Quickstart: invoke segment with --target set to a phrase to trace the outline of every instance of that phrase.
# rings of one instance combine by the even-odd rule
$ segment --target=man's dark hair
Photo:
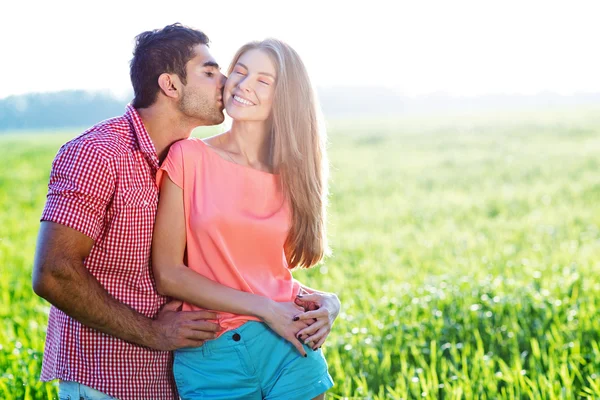
[[[194,57],[193,48],[199,44],[209,45],[209,38],[202,32],[176,23],[159,30],[146,31],[136,36],[136,42],[130,66],[130,76],[134,91],[133,107],[138,108],[146,108],[154,103],[160,88],[158,84],[158,77],[163,73],[173,73],[178,75],[182,82],[186,85],[186,65],[189,60]]]

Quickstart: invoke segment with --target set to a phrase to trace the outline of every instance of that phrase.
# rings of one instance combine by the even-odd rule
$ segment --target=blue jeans
[[[80,384],[76,382],[68,381],[59,381],[59,392],[58,396],[59,400],[117,400],[117,399],[101,392],[84,385]]]

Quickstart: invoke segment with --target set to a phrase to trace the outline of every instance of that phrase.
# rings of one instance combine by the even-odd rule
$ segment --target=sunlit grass
[[[334,255],[322,266],[295,275],[309,285],[340,294],[344,309],[324,349],[336,384],[330,393],[333,398],[403,399],[426,398],[461,399],[556,399],[599,398],[600,392],[600,275],[600,109],[505,114],[428,116],[382,120],[330,121],[331,194],[330,205],[330,237]],[[0,399],[45,399],[55,394],[55,385],[38,383],[48,306],[31,292],[30,277],[39,217],[43,206],[50,163],[59,145],[74,133],[70,132],[54,135],[13,135],[0,137],[4,167],[0,175]]]

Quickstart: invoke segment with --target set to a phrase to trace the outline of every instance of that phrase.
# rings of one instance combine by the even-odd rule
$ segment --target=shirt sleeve
[[[107,208],[113,197],[115,189],[115,176],[109,167],[108,160],[100,155],[92,143],[84,141],[67,143],[59,151],[53,162],[49,181],[47,199],[40,221],[49,221],[67,226],[80,232],[96,241],[104,231],[104,221]]]
[[[178,187],[183,188],[184,174],[184,164],[182,144],[181,141],[173,144],[169,150],[168,154],[157,173],[156,179],[158,188],[160,188],[165,173],[167,173],[169,177]]]

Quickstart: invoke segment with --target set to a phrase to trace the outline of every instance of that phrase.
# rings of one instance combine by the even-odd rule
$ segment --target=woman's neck
[[[270,167],[270,162],[271,130],[269,124],[263,121],[234,121],[230,131],[231,151],[240,155],[248,165],[253,167],[262,166]]]

